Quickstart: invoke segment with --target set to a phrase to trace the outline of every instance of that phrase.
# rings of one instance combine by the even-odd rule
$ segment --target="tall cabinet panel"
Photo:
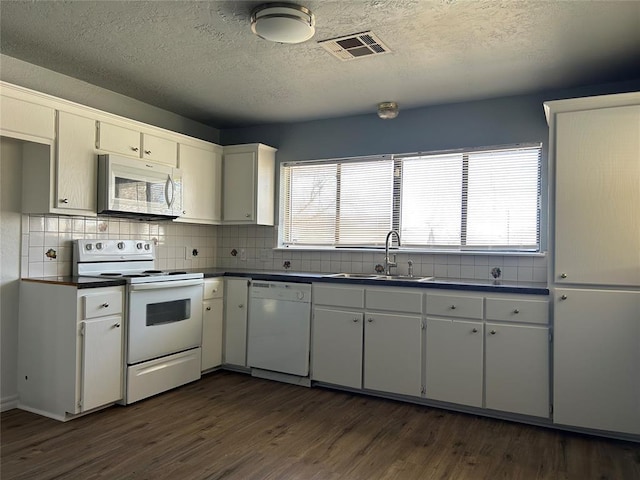
[[[183,195],[183,215],[176,220],[191,223],[218,224],[221,220],[221,176],[222,160],[220,148],[210,144],[199,147],[183,144],[179,144],[179,167],[182,171],[184,188]]]
[[[556,120],[556,203],[555,282],[566,284],[640,285],[640,105],[558,113]]]
[[[556,101],[545,103],[550,129],[549,163],[551,168],[550,185],[552,232],[551,252],[552,266],[550,279],[554,300],[554,423],[628,434],[640,435],[640,376],[637,369],[640,364],[640,92]]]

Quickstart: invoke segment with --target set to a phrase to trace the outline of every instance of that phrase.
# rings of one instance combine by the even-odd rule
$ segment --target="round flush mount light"
[[[315,18],[311,11],[305,7],[299,5],[288,3],[271,3],[261,5],[255,8],[251,15],[251,28],[254,34],[266,40],[279,43],[294,44],[303,42],[312,38],[315,33]]]
[[[399,113],[399,108],[397,102],[382,102],[378,104],[377,111],[378,116],[382,119],[393,119],[397,117]]]

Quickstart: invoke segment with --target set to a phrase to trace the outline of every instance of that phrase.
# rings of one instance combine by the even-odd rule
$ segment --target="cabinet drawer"
[[[351,287],[342,285],[338,286],[321,285],[313,284],[313,300],[314,304],[355,308],[364,308],[364,288],[360,287]]]
[[[401,290],[386,287],[388,288],[366,288],[366,308],[370,310],[383,310],[397,312],[418,313],[422,313],[423,295],[421,291],[411,289]]]
[[[83,295],[83,318],[87,319],[122,313],[122,304],[123,296],[121,292],[113,292],[105,293],[100,293]]]
[[[486,316],[487,320],[494,320],[529,323],[548,324],[549,305],[547,300],[528,300],[504,298],[486,298]]]
[[[456,295],[427,294],[426,307],[426,311],[428,315],[432,315],[462,318],[483,319],[483,298],[479,297],[471,297]]]
[[[205,279],[203,287],[203,300],[211,299],[216,298],[222,298],[224,293],[223,284],[223,277],[215,278]]]

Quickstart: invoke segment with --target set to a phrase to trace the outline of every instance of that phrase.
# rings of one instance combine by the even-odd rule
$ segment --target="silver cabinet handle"
[[[205,310],[210,311],[211,309],[211,307],[209,306],[205,308],[207,309]]]
[[[562,300],[566,300],[568,298],[567,295],[563,295],[559,298]]]
[[[514,314],[518,314],[520,313],[519,309],[515,309],[513,312]]]
[[[69,202],[68,198],[62,198],[64,199],[60,199],[60,203],[66,204],[70,203]]]
[[[367,322],[368,321],[370,323],[374,322],[373,321],[373,318],[368,318]]]
[[[120,323],[116,323],[112,326],[115,328],[120,328],[121,324]]]
[[[132,147],[134,146],[131,147],[132,151],[137,152],[139,151],[139,147]]]
[[[239,303],[238,308],[244,308],[244,304],[240,304]]]
[[[184,209],[182,212],[183,216],[184,215],[187,213]]]
[[[147,155],[150,155],[151,153],[151,151],[150,150],[146,150],[143,152]]]
[[[247,218],[251,217],[250,216],[250,213],[246,213],[245,216]]]
[[[472,333],[477,333],[478,331],[478,329],[477,328],[473,328],[472,331]]]
[[[496,330],[491,330],[490,333],[491,335],[495,335],[497,333]]]
[[[109,307],[109,303],[103,303],[101,306],[104,308],[108,308]]]
[[[451,310],[455,310],[456,308],[456,306],[455,305],[451,305],[450,308]]]
[[[351,320],[355,323],[358,323],[359,321],[359,319],[357,318],[353,318],[353,320]]]
[[[561,272],[560,277],[563,279],[567,278],[567,274],[566,273],[562,273]]]

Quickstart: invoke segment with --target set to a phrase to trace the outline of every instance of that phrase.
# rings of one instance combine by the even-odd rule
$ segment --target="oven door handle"
[[[203,285],[203,279],[191,279],[187,280],[165,281],[158,282],[154,282],[138,284],[131,284],[129,287],[131,292],[132,291],[149,290],[164,289],[181,287]]]

